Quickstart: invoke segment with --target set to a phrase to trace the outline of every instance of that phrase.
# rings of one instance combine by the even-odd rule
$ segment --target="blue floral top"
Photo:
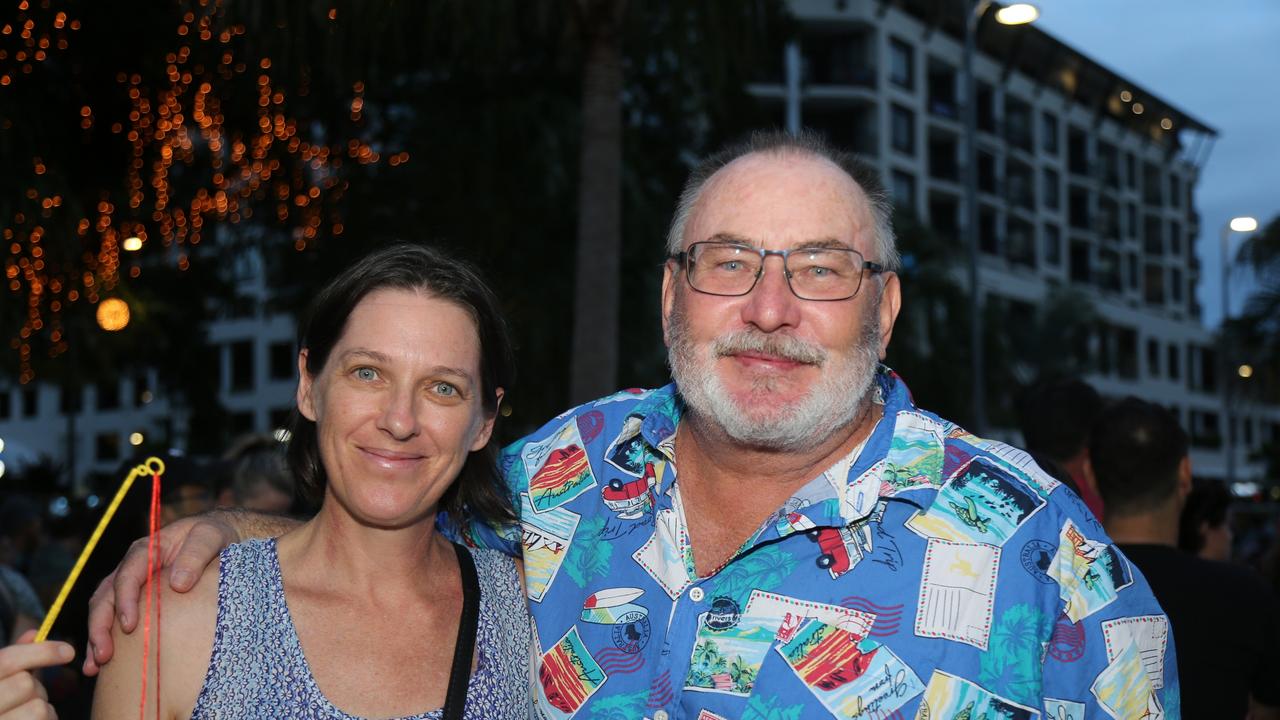
[[[320,691],[305,658],[285,600],[275,540],[252,540],[225,548],[221,555],[217,621],[211,663],[191,717],[195,720],[218,718],[277,718],[283,720],[359,720],[335,707]],[[481,591],[476,647],[477,666],[471,678],[464,717],[473,720],[514,720],[528,718],[528,661],[529,623],[526,605],[512,559],[496,551],[472,549]],[[442,711],[437,709],[401,720],[438,720]]]

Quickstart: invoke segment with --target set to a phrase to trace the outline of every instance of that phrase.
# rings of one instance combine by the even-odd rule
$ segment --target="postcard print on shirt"
[[[1077,622],[1115,601],[1120,591],[1134,581],[1127,561],[1114,546],[1087,538],[1069,518],[1061,528],[1058,548],[1047,573],[1060,585],[1059,594],[1066,603],[1064,612],[1072,622]]]
[[[961,467],[944,484],[930,507],[910,520],[907,525],[922,536],[956,541],[985,543],[1000,546],[1031,516],[1046,504],[1045,499],[1025,483],[988,461],[976,459]]]
[[[1030,720],[1040,717],[1040,712],[997,695],[972,682],[935,669],[925,691],[925,697],[916,715],[917,720],[928,720],[966,718],[1000,718],[1004,720]]]
[[[1153,688],[1158,690],[1164,687],[1164,664],[1169,633],[1168,619],[1161,615],[1144,616],[1121,618],[1102,622],[1102,628],[1109,662],[1114,662],[1122,653],[1126,645],[1132,644],[1136,646]]]
[[[923,691],[924,686],[912,669],[898,658],[887,646],[814,618],[807,620],[775,649],[797,676],[836,718],[887,718]]]
[[[544,512],[559,507],[595,486],[596,482],[576,420],[571,419],[560,427],[558,431],[541,441],[527,443],[521,451],[521,459],[528,479],[528,491],[533,511]]]
[[[685,684],[686,689],[749,696],[772,643],[789,641],[806,620],[812,618],[860,638],[867,635],[875,621],[874,615],[849,608],[801,600],[758,590],[752,591],[744,609],[739,609],[734,601],[728,598],[717,598],[711,601],[711,609],[699,617],[698,631]]]
[[[554,580],[566,556],[580,520],[579,515],[565,508],[557,508],[541,513],[533,512],[528,493],[522,493],[520,497],[521,503],[521,515],[522,541],[526,580],[525,584],[529,598],[536,602],[541,600],[546,590]]]
[[[941,637],[968,644],[986,651],[992,622],[995,589],[1001,550],[993,545],[960,543],[933,538],[927,541],[914,634],[923,637]]]
[[[607,676],[579,638],[577,627],[572,627],[560,640],[541,656],[537,665],[538,689],[535,693],[534,706],[543,720],[562,720],[573,716],[587,700],[607,680]]]

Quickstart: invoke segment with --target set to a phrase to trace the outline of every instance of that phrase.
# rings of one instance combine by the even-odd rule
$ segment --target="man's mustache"
[[[712,348],[716,358],[745,353],[760,354],[809,365],[822,365],[827,359],[827,352],[818,345],[791,336],[770,334],[749,330],[740,330],[723,335],[715,340]]]

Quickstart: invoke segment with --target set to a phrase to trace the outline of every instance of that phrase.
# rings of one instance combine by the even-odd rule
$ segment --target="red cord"
[[[155,586],[156,564],[156,541],[160,515],[160,477],[155,473],[152,478],[152,486],[149,523],[149,533],[147,550],[146,609],[144,620],[141,698],[140,703],[140,719],[145,720],[146,716],[147,679],[151,632],[151,614],[154,593],[155,599],[157,641],[156,646],[156,718],[160,719],[160,644],[159,640],[160,610],[160,593]]]

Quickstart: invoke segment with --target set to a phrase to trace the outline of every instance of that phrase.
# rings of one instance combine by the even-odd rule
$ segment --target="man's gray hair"
[[[848,175],[861,189],[867,199],[874,226],[874,261],[880,263],[886,270],[897,271],[901,264],[891,220],[892,203],[876,168],[851,153],[836,148],[815,132],[806,130],[794,135],[778,130],[753,132],[747,140],[730,145],[702,160],[692,171],[681,194],[669,231],[667,245],[668,253],[673,255],[681,252],[685,228],[695,206],[709,180],[720,170],[739,158],[754,154],[760,154],[778,157],[794,155],[818,158],[831,162]]]

